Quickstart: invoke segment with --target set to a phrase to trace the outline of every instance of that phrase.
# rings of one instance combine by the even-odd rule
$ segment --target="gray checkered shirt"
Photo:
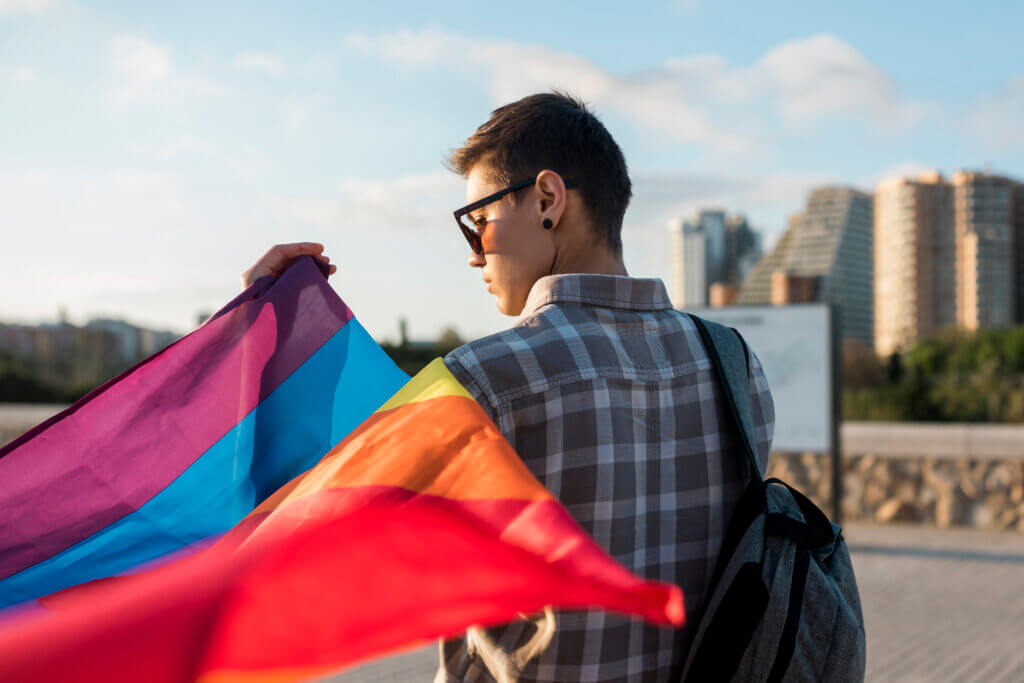
[[[532,288],[517,326],[459,347],[444,358],[448,368],[467,387],[533,473],[608,553],[640,576],[674,583],[683,588],[687,620],[684,629],[661,628],[602,611],[556,612],[556,631],[550,646],[521,670],[519,681],[664,681],[678,676],[703,607],[725,529],[745,483],[741,444],[696,328],[687,315],[673,309],[661,280],[590,274],[572,274],[541,277]],[[751,353],[749,373],[759,458],[766,469],[774,427],[774,406],[759,360]],[[479,656],[467,652],[465,637],[443,642],[440,681],[494,681]],[[503,652],[512,652],[528,640],[537,627],[523,620],[485,631]]]

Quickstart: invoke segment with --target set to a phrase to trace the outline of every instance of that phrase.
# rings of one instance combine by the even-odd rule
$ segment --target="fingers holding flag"
[[[330,258],[323,254],[325,245],[315,242],[295,242],[297,243],[279,244],[272,247],[251,267],[243,273],[241,280],[243,289],[248,287],[259,278],[268,275],[277,276],[295,258],[305,255],[310,255],[326,264],[330,263]],[[329,265],[329,274],[337,273],[337,266]]]

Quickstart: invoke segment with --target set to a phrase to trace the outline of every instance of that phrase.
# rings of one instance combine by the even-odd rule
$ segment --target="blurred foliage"
[[[124,370],[124,366],[99,365],[93,357],[97,354],[80,352],[77,348],[72,358],[62,363],[43,362],[36,358],[18,358],[0,349],[0,402],[41,403],[72,403],[103,382]],[[382,348],[402,370],[411,376],[417,373],[432,360],[443,356],[464,342],[454,327],[443,330],[437,342],[419,342],[392,344],[384,342]]]
[[[849,420],[1023,423],[1024,419],[1024,326],[998,330],[993,329],[970,332],[952,330],[921,340],[906,352],[879,359],[866,347],[854,344],[843,344],[843,418]]]
[[[1000,330],[983,330],[971,333],[951,330],[921,341],[902,354],[879,358],[869,346],[848,340],[843,344],[843,418],[848,420],[1024,423],[1024,326]],[[51,367],[47,372],[37,364],[0,350],[0,402],[72,403],[120,369],[109,367],[104,355],[88,348],[89,353],[75,351],[70,367]],[[444,329],[436,342],[383,343],[382,348],[403,371],[412,376],[435,358],[443,356],[464,342],[456,330],[451,327]]]
[[[382,348],[401,370],[411,376],[416,374],[432,360],[440,355],[430,347],[383,343]]]
[[[441,354],[445,354],[462,345],[464,341],[454,327],[449,326],[443,329],[435,346]]]
[[[441,333],[437,341],[432,344],[424,342],[391,344],[385,342],[381,345],[384,350],[399,367],[410,376],[414,375],[434,359],[443,356],[464,343],[463,339],[453,327],[447,327]]]
[[[91,390],[92,386],[59,386],[26,370],[25,366],[7,353],[0,351],[0,402],[35,403],[70,403],[80,398]]]

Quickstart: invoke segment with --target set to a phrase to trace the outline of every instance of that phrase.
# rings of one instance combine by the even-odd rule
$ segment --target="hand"
[[[248,288],[255,280],[265,275],[276,275],[283,271],[292,260],[303,255],[311,255],[326,264],[330,263],[330,258],[323,254],[324,246],[318,243],[300,242],[301,243],[282,244],[271,247],[253,266],[242,274],[242,289]],[[329,274],[334,274],[337,270],[336,265],[329,265]]]

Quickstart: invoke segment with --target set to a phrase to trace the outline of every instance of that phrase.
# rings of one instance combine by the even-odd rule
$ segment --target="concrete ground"
[[[886,682],[1017,683],[1024,681],[1024,535],[968,530],[942,530],[905,526],[878,526],[851,524],[846,529],[862,599],[868,642],[868,681]],[[380,660],[328,679],[332,683],[361,683],[373,681],[431,681],[437,665],[436,644],[409,653]]]

